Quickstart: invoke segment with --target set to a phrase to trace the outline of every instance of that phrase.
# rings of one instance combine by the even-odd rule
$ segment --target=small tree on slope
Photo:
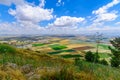
[[[120,63],[120,37],[118,37],[112,40],[110,40],[110,44],[111,43],[113,47],[109,47],[109,48],[111,51],[113,55],[111,61],[111,66],[114,67],[119,67]]]

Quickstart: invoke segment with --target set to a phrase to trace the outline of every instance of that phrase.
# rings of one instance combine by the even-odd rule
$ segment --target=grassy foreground
[[[0,80],[119,80],[120,78],[120,70],[115,68],[109,67],[111,66],[106,66],[99,64],[95,64],[91,63],[81,60],[78,58],[72,59],[70,60],[63,57],[63,58],[56,56],[47,54],[46,52],[35,52],[31,50],[27,49],[18,49],[9,45],[5,44],[0,44]],[[71,55],[68,56],[71,57]]]

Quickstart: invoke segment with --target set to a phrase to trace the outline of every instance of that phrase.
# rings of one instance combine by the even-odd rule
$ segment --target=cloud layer
[[[56,15],[54,15],[54,9],[50,9],[44,8],[45,6],[45,0],[40,0],[40,1],[39,5],[31,4],[23,0],[0,0],[0,4],[6,5],[9,6],[12,4],[15,4],[16,6],[16,8],[14,9],[9,9],[8,12],[11,15],[17,20],[11,23],[7,22],[0,22],[0,30],[1,34],[9,34],[7,33],[14,34],[79,34],[80,32],[95,31],[103,31],[116,30],[120,30],[119,26],[120,22],[116,22],[116,27],[110,27],[112,26],[103,25],[107,22],[113,21],[115,20],[119,17],[118,15],[118,11],[115,10],[109,11],[109,9],[116,5],[120,3],[120,1],[118,0],[114,0],[111,2],[103,6],[98,9],[93,11],[92,14],[94,16],[90,16],[92,19],[87,20],[89,19],[86,17],[78,17],[64,16],[56,17]],[[43,21],[50,21],[53,20],[53,22],[49,23],[44,27],[38,24],[41,23]],[[57,0],[59,1],[55,4],[58,6],[59,6],[64,3],[62,0]],[[90,20],[91,24],[87,25],[84,25],[84,23],[88,23]]]

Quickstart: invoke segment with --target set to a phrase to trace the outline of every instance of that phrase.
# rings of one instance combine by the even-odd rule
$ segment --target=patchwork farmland
[[[96,50],[96,43],[90,42],[85,42],[84,40],[76,39],[70,39],[55,37],[57,38],[50,38],[48,43],[41,42],[37,42],[33,44],[32,45],[31,49],[35,51],[42,52],[40,51],[44,51],[47,55],[48,54],[56,56],[59,56],[63,58],[71,59],[77,57],[84,57],[86,51],[90,51],[88,50],[95,52]],[[109,59],[110,56],[109,56],[111,53],[108,48],[109,45],[107,44],[101,44],[103,43],[99,44],[99,52],[102,54],[99,54],[101,58],[104,58]],[[107,55],[106,53],[107,51]]]

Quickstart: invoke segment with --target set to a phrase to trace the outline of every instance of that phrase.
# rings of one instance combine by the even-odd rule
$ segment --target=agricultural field
[[[80,58],[84,56],[86,51],[90,51],[89,50],[93,52],[96,52],[96,43],[92,42],[86,42],[83,40],[78,39],[76,38],[72,39],[60,38],[59,37],[51,38],[49,36],[49,43],[47,43],[37,42],[31,45],[33,46],[29,49],[31,49],[35,51],[41,52],[42,51],[50,55],[61,56],[59,57],[70,59],[77,57],[81,57]],[[104,59],[109,59],[110,57],[111,52],[110,51],[108,47],[109,47],[109,44],[100,43],[99,46],[99,53],[100,53],[99,55],[101,59],[106,58]]]
[[[46,44],[40,43],[42,44],[38,43],[36,44],[32,44],[32,46],[37,47],[38,46],[42,46]]]

